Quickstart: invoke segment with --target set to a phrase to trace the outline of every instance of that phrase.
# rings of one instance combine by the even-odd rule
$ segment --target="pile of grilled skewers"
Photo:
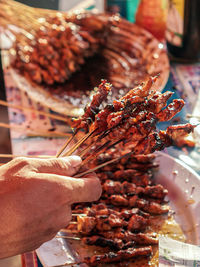
[[[75,152],[83,158],[83,165],[75,177],[80,177],[95,170],[101,180],[103,193],[99,201],[92,203],[81,203],[73,205],[73,214],[77,214],[75,224],[70,224],[66,230],[80,236],[85,244],[109,248],[110,252],[86,258],[82,261],[90,266],[98,266],[102,264],[131,261],[139,256],[150,257],[152,253],[152,245],[158,245],[158,240],[154,234],[148,232],[153,217],[168,213],[169,209],[164,199],[168,191],[161,185],[155,183],[152,178],[153,174],[152,170],[158,166],[154,161],[155,156],[150,153],[175,144],[192,132],[195,126],[190,124],[170,126],[164,131],[158,131],[156,127],[158,122],[167,121],[174,117],[184,106],[184,101],[180,99],[174,99],[167,107],[167,102],[172,95],[171,91],[163,93],[150,90],[157,77],[149,77],[142,84],[131,90],[121,98],[110,103],[106,103],[113,86],[104,80],[97,88],[92,100],[85,109],[85,113],[79,118],[73,121],[74,133],[57,155],[70,155]],[[66,148],[76,137],[79,132],[86,133],[65,152]],[[90,170],[84,170],[86,165]]]
[[[67,228],[68,235],[78,237],[82,240],[80,246],[84,246],[83,244],[94,247],[95,252],[99,246],[106,249],[102,254],[95,253],[90,257],[85,257],[82,261],[90,266],[99,266],[114,263],[116,267],[121,262],[120,266],[124,266],[134,260],[144,258],[146,265],[152,254],[153,250],[152,246],[155,247],[158,245],[158,235],[152,227],[152,222],[155,217],[161,217],[169,212],[169,207],[164,199],[168,192],[159,184],[154,184],[153,175],[153,169],[158,167],[157,163],[153,161],[155,157],[152,153],[148,155],[139,155],[125,158],[117,163],[107,166],[99,171],[97,174],[102,184],[102,195],[99,201],[92,204],[88,203],[74,204],[72,212],[75,214],[74,220]],[[107,153],[102,155],[97,161],[107,160],[108,157],[112,158],[111,154]],[[163,221],[160,218],[160,224]]]
[[[72,136],[58,154],[57,156],[61,155],[68,144],[74,139],[78,132],[84,131],[85,135],[63,155],[68,156],[79,149],[78,154],[84,159],[84,163],[91,163],[91,159],[103,152],[117,146],[123,148],[126,156],[127,151],[133,155],[144,154],[150,154],[157,150],[162,150],[166,147],[178,144],[195,128],[195,125],[188,124],[178,125],[171,125],[165,130],[158,131],[157,127],[157,123],[170,120],[184,107],[184,101],[181,99],[174,99],[167,107],[167,102],[173,93],[169,91],[162,93],[150,89],[158,76],[150,77],[149,77],[142,83],[128,92],[128,93],[119,99],[116,99],[108,103],[110,95],[112,91],[112,85],[105,80],[96,88],[96,92],[93,96],[91,103],[86,106],[84,114],[80,117],[73,120],[72,125],[74,132]],[[86,148],[80,146],[87,144]]]
[[[56,86],[65,82],[90,58],[96,55],[90,74],[91,84],[93,84],[92,80],[95,79],[92,74],[96,68],[100,74],[111,82],[115,88],[130,88],[137,84],[147,75],[155,75],[158,71],[157,67],[160,66],[161,57],[165,54],[163,48],[159,48],[159,42],[149,33],[138,26],[123,19],[118,15],[102,14],[95,14],[87,12],[68,13],[41,9],[32,8],[11,0],[0,0],[0,25],[6,29],[5,34],[11,33],[11,39],[16,38],[15,47],[16,57],[12,65],[21,73],[35,83],[49,86],[50,85]],[[67,89],[71,86],[76,89],[72,84],[68,84]]]

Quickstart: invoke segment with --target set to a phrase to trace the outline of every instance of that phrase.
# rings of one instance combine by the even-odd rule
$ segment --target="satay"
[[[137,204],[137,207],[153,215],[158,215],[165,214],[169,212],[169,206],[164,205],[166,206],[161,205],[158,203],[151,201],[150,201],[143,199],[137,199],[136,206]]]
[[[82,240],[85,244],[89,245],[93,245],[103,247],[108,247],[113,250],[118,250],[122,249],[123,245],[123,244],[122,240],[116,238],[114,239],[109,239],[101,236],[95,235],[94,236],[86,237],[82,238]]]
[[[152,252],[152,248],[149,246],[150,247],[134,248],[129,248],[125,250],[120,250],[117,252],[112,252],[106,253],[103,255],[93,255],[95,256],[85,258],[84,261],[86,263],[90,266],[97,266],[101,264],[117,262],[125,260],[130,260],[140,256],[146,257],[150,256]]]
[[[88,132],[89,126],[94,120],[95,116],[98,112],[99,111],[99,107],[102,103],[102,102],[106,100],[109,93],[110,93],[111,89],[112,86],[105,80],[104,79],[98,87],[96,92],[93,96],[91,103],[85,108],[85,112],[84,113],[80,118],[76,119],[73,120],[72,127],[78,129],[83,129],[87,132]]]
[[[159,185],[149,186],[143,187],[137,186],[133,183],[130,183],[126,181],[122,183],[120,182],[116,182],[112,180],[106,180],[106,182],[102,185],[103,193],[106,193],[107,195],[120,194],[127,194],[128,196],[137,194],[140,195],[144,195],[153,198],[159,198],[164,199],[168,192],[162,185],[158,184]]]
[[[124,243],[125,244],[129,242],[134,242],[135,245],[157,245],[158,243],[158,238],[154,235],[149,234],[140,232],[141,233],[134,233],[128,230],[126,230],[118,228],[118,229],[110,231],[103,232],[99,232],[99,235],[104,237],[108,239],[113,239],[111,240],[119,239],[123,241]]]
[[[92,232],[96,231],[94,230],[101,231],[108,231],[112,229],[112,228],[119,227],[127,226],[128,224],[127,222],[123,220],[123,216],[121,219],[119,215],[113,214],[99,214],[94,217],[84,216],[77,216],[77,228],[78,232],[85,234]]]
[[[184,101],[181,99],[174,99],[172,103],[171,103],[164,109],[159,112],[156,116],[159,121],[168,121],[172,119],[183,107],[184,105]]]
[[[146,217],[145,219],[144,217],[137,214],[135,214],[129,219],[127,229],[130,231],[136,231],[140,230],[141,231],[146,228],[149,223],[149,221]]]
[[[144,187],[150,184],[151,182],[151,180],[152,174],[150,170],[146,170],[146,172],[143,172],[130,168],[115,171],[114,169],[112,173],[112,166],[108,166],[110,167],[110,170],[105,171],[101,172],[98,173],[101,181],[107,180],[122,181],[126,181],[135,184],[136,186],[140,186]]]
[[[95,145],[89,147],[83,154],[86,162],[88,163],[104,151],[112,150],[113,147],[122,145],[126,152],[130,151],[135,155],[150,154],[157,150],[162,150],[166,147],[176,144],[177,136],[179,135],[183,138],[193,131],[195,126],[189,124],[175,127],[171,127],[165,131],[158,131],[156,126],[159,121],[166,121],[170,119],[180,111],[184,105],[184,101],[180,99],[176,99],[167,107],[167,100],[171,97],[171,92],[166,92],[162,94],[151,90],[151,87],[156,77],[148,77],[146,81],[131,90],[124,96],[117,100],[113,100],[112,104],[106,105],[105,108],[99,109],[100,105],[106,98],[111,89],[111,85],[103,81],[98,88],[97,92],[94,96],[92,102],[88,106],[82,116],[74,121],[75,131],[82,129],[89,132],[92,138],[96,137],[95,141]],[[137,96],[143,97],[143,101],[138,102],[134,100]],[[98,161],[100,164],[100,157],[98,157]],[[112,154],[108,156],[112,159]],[[176,134],[176,141],[174,137]]]
[[[158,215],[167,213],[169,210],[169,208],[170,207],[161,205],[160,203],[155,200],[148,200],[141,198],[136,195],[133,196],[128,198],[126,195],[113,195],[109,197],[104,201],[118,207],[130,207],[128,208],[138,207],[142,210],[150,214],[154,215]]]
[[[103,247],[109,247],[110,249],[115,250],[126,249],[130,247],[135,247],[139,245],[157,245],[158,243],[158,239],[147,234],[139,233],[135,234],[130,232],[131,231],[127,231],[122,234],[120,238],[115,237],[115,233],[109,232],[102,232],[103,238],[99,232],[100,235],[94,235],[86,237],[83,237],[82,240],[85,244],[89,245],[93,245]]]
[[[92,56],[98,51],[100,44],[99,39],[95,37],[94,33],[92,34],[81,26],[65,20],[64,14],[59,17],[53,16],[45,18],[45,22],[38,30],[32,30],[33,40],[25,39],[27,45],[25,50],[25,46],[21,46],[20,43],[16,45],[16,59],[13,63],[13,66],[19,69],[27,78],[27,76],[36,83],[45,83],[49,85],[57,83],[63,83],[76,71],[85,63],[85,58]],[[35,64],[34,73],[29,71],[31,64]]]

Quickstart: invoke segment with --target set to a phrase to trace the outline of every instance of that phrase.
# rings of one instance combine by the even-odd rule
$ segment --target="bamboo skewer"
[[[71,136],[64,144],[58,152],[57,151],[56,157],[59,157],[65,149],[70,143],[74,138],[78,131],[74,132]]]
[[[94,144],[92,141],[91,143],[78,154],[80,157],[84,157],[90,150]],[[103,149],[104,146],[108,143],[110,143],[110,141],[107,141],[105,144],[101,145],[100,146],[96,148],[95,153],[101,149]],[[96,141],[97,142],[102,139],[102,136],[99,136]],[[99,129],[95,129],[95,131],[97,130]],[[86,157],[85,161],[87,159]]]
[[[51,137],[66,137],[70,135],[71,137],[71,134],[69,133],[65,133],[57,131],[52,132],[44,131],[40,131],[33,129],[29,128],[28,130],[34,132],[32,133],[28,132],[24,133],[28,136],[34,136]],[[0,127],[3,127],[4,128],[16,130],[22,131],[26,130],[20,125],[18,125],[8,124],[0,122]]]
[[[24,111],[25,110],[30,111],[36,113],[40,115],[43,115],[47,117],[61,121],[63,121],[67,123],[69,123],[69,119],[63,117],[59,115],[56,115],[48,113],[43,111],[39,111],[35,109],[27,107],[16,105],[12,104],[2,100],[0,100],[0,105],[5,106],[10,108],[19,109]]]
[[[73,225],[77,225],[77,222],[73,221],[72,222],[71,220],[69,224]]]
[[[111,141],[109,140],[107,141],[95,150],[94,152],[96,156],[96,157],[100,154],[104,152],[106,151],[104,150],[109,150],[109,149],[114,147],[116,145],[123,141],[123,139],[121,140],[119,140],[111,144],[110,145]],[[90,155],[83,160],[82,165],[87,164],[93,156],[93,154]]]
[[[81,158],[85,156],[89,151],[94,144],[92,143],[90,144],[78,154]]]
[[[71,230],[65,229],[61,229],[60,232],[69,233],[71,233]]]
[[[90,137],[94,134],[96,130],[95,130],[91,132],[90,132],[82,137],[75,145],[66,152],[63,156],[68,156],[72,155],[72,153],[76,151],[80,146],[82,144]]]
[[[75,240],[80,241],[81,239],[82,238],[72,236],[58,235],[54,236],[57,238],[61,238]]]
[[[109,146],[110,142],[111,141],[108,141],[99,147],[97,147],[97,148],[94,152],[96,156],[97,156],[104,151],[101,151],[106,148],[108,144]],[[94,156],[92,152],[90,155],[83,160],[82,165],[87,164],[91,158],[92,159]]]
[[[81,214],[77,213],[73,213],[72,216],[75,217],[80,216],[84,217],[88,215],[84,214],[80,213]]]
[[[75,262],[71,263],[65,263],[61,265],[52,266],[55,267],[59,267],[68,266],[72,267],[76,266],[80,266],[80,264],[84,264],[84,262]]]

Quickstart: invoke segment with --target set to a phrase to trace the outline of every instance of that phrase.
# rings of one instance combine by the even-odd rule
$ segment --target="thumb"
[[[72,203],[87,202],[96,201],[100,198],[102,191],[102,189],[100,181],[96,176],[89,176],[91,177],[77,178],[72,178],[71,180],[71,184],[73,188],[73,189],[71,192],[70,199],[71,197],[71,205]]]
[[[82,161],[80,157],[74,155],[69,157],[61,158],[41,159],[34,160],[32,166],[35,170],[35,172],[40,173],[49,173],[67,176],[71,176],[75,174],[77,172]]]

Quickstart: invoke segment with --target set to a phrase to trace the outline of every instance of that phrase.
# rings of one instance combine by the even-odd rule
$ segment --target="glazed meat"
[[[146,256],[150,256],[152,252],[152,248],[150,247],[144,247],[142,248],[129,248],[125,250],[120,250],[117,252],[116,253],[112,252],[106,253],[103,255],[97,255],[90,257],[85,258],[85,262],[90,266],[97,266],[101,264],[117,262],[125,260],[130,260],[136,257],[143,256],[148,257]]]
[[[172,103],[167,106],[167,102],[172,94],[171,92],[159,93],[150,89],[157,77],[148,77],[143,83],[132,89],[126,94],[118,100],[113,100],[111,104],[107,104],[104,108],[99,109],[99,106],[102,101],[107,98],[108,92],[110,93],[111,85],[103,81],[98,88],[96,93],[93,98],[92,102],[88,106],[82,116],[74,121],[75,130],[82,129],[89,132],[95,144],[83,154],[87,159],[86,163],[93,162],[95,157],[98,157],[99,163],[102,152],[108,152],[108,158],[113,158],[112,149],[117,146],[122,147],[124,151],[130,152],[134,155],[142,155],[151,154],[155,151],[162,150],[166,147],[176,144],[178,136],[182,139],[186,137],[189,133],[193,131],[195,126],[190,124],[170,126],[164,131],[158,131],[156,126],[159,121],[168,121],[182,109],[184,102],[182,99],[174,99]],[[141,165],[137,163],[132,163],[139,167],[141,167]],[[109,154],[111,150],[111,156]]]
[[[106,80],[103,80],[101,84],[98,87],[95,94],[93,96],[91,103],[85,108],[85,112],[84,113],[80,118],[76,119],[73,120],[72,127],[78,129],[84,129],[87,133],[89,129],[89,125],[94,121],[95,117],[95,115],[99,112],[99,108],[103,101],[104,101],[108,98],[107,97],[111,90],[111,84],[107,83]]]

